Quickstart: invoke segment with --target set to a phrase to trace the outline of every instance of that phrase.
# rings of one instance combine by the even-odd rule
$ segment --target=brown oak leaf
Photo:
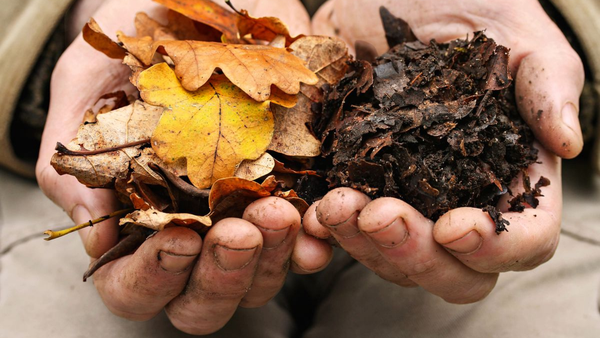
[[[125,144],[149,139],[157,124],[164,109],[138,101],[131,105],[106,113],[97,116],[98,123],[84,124],[80,126],[77,136],[66,147],[74,152],[84,150],[91,151],[121,146]],[[80,182],[90,187],[110,187],[116,178],[125,178],[128,174],[131,160],[139,158],[142,153],[140,145],[94,155],[80,156],[66,155],[58,153],[53,156],[51,162],[59,174],[70,174],[77,177]]]
[[[301,92],[297,95],[298,99],[297,105],[291,108],[279,107],[273,107],[275,122],[275,131],[269,149],[290,156],[303,156],[312,157],[320,155],[321,143],[307,127],[315,118],[311,108],[313,101],[317,102],[321,99],[319,90],[314,86],[302,85]],[[335,38],[319,36],[307,36],[299,39],[290,46],[292,53],[304,61],[308,68],[319,76],[319,85],[328,84],[332,85],[341,79],[346,74],[346,62],[349,57],[347,48],[344,42]]]
[[[268,99],[271,93],[271,86],[275,85],[284,92],[288,94],[297,94],[300,89],[300,83],[317,84],[318,78],[314,73],[306,68],[301,60],[284,49],[261,45],[243,45],[196,41],[153,41],[150,37],[139,38],[129,37],[119,32],[118,37],[128,51],[146,65],[151,65],[156,49],[162,50],[173,60],[177,77],[181,79],[182,86],[189,91],[196,91],[205,84],[218,67],[224,74],[233,83],[256,101],[264,101]]]
[[[234,43],[239,41],[239,34],[237,26],[237,14],[230,11],[209,0],[153,0],[173,10],[180,13],[189,18],[207,25],[214,28],[219,31],[222,32],[228,42]]]
[[[82,32],[83,39],[95,49],[103,53],[110,58],[121,59],[125,58],[125,50],[118,44],[106,35],[105,35],[100,27],[94,19],[90,18],[89,22],[84,25]]]

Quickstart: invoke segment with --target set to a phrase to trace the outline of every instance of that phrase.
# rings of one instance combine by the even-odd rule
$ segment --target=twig
[[[479,117],[481,113],[485,107],[490,96],[492,91],[490,90],[486,90],[485,94],[480,102],[475,114],[476,117]]]
[[[64,236],[65,235],[84,228],[101,222],[114,217],[118,217],[126,214],[132,211],[134,209],[122,209],[112,213],[84,223],[66,229],[54,231],[52,230],[48,230],[43,233],[49,236],[43,239],[47,241]]]
[[[420,72],[414,79],[410,81],[409,85],[411,86],[422,76],[423,72]]]
[[[233,5],[230,0],[225,0],[225,2],[233,11],[239,15],[244,16],[244,14],[237,10]]]
[[[145,139],[120,145],[118,146],[95,150],[84,150],[76,151],[68,149],[63,143],[57,142],[55,149],[58,152],[64,155],[75,156],[79,156],[96,155],[116,151],[126,148],[148,143],[150,143],[150,138]]]

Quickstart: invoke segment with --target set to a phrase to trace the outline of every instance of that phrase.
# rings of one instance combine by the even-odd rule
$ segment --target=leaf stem
[[[43,233],[49,236],[43,239],[47,241],[61,237],[67,234],[71,233],[89,226],[93,226],[93,225],[114,217],[118,217],[126,214],[134,210],[128,207],[128,209],[124,209],[113,212],[107,215],[102,216],[96,219],[80,224],[74,226],[69,228],[55,231],[51,230],[48,230]]]
[[[233,5],[230,0],[225,0],[225,2],[233,11],[239,15],[244,16],[244,14],[237,10]]]
[[[148,143],[150,143],[150,138],[132,142],[123,144],[118,146],[101,149],[93,150],[84,150],[76,151],[68,149],[65,145],[60,142],[57,142],[55,149],[58,152],[64,155],[75,156],[79,156],[96,155],[116,151],[126,148]]]

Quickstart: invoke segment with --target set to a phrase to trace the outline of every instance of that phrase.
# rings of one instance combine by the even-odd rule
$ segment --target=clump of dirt
[[[444,43],[430,42],[429,46],[417,41],[405,41],[412,36],[406,25],[398,25],[396,20],[395,27],[400,27],[405,31],[387,34],[389,41],[404,40],[371,63],[364,61],[354,61],[344,79],[336,86],[328,90],[320,115],[313,128],[323,141],[323,155],[330,161],[327,178],[331,188],[344,186],[358,189],[373,198],[386,196],[399,198],[410,204],[427,217],[435,220],[451,209],[466,206],[484,208],[496,222],[496,233],[504,231],[508,223],[495,208],[500,197],[510,192],[508,187],[516,176],[537,160],[537,150],[532,146],[533,134],[518,113],[514,97],[514,85],[508,68],[509,50],[497,44],[482,32],[475,32],[473,37]],[[541,180],[532,190],[526,177],[526,194],[518,196],[511,201],[511,210],[521,210],[526,206],[537,206],[536,196],[540,196],[540,187],[549,184],[547,179]]]

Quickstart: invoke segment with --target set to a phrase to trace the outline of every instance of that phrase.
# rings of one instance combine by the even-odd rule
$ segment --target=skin
[[[370,202],[362,193],[346,188],[332,190],[317,205],[309,210],[304,218],[304,230],[318,238],[327,238],[326,231],[350,254],[383,278],[402,286],[420,286],[452,303],[468,303],[481,300],[492,291],[500,272],[532,269],[552,258],[558,243],[562,208],[560,157],[572,158],[580,152],[583,144],[577,115],[579,98],[584,78],[582,63],[562,34],[546,15],[537,1],[529,0],[480,1],[476,0],[459,1],[359,0],[354,1],[332,0],[323,6],[313,19],[313,34],[337,34],[351,45],[360,40],[369,42],[381,53],[387,48],[381,25],[377,23],[379,6],[384,5],[395,15],[405,19],[421,41],[448,41],[485,28],[487,34],[501,44],[511,47],[510,67],[515,77],[519,110],[539,141],[539,162],[527,169],[532,183],[542,176],[550,179],[551,185],[542,189],[543,196],[537,209],[527,209],[522,213],[507,212],[502,216],[510,222],[509,233],[496,234],[491,218],[479,209],[459,208],[450,211],[433,223],[400,199],[382,198]],[[501,211],[507,211],[508,206],[506,198],[497,205]],[[518,179],[511,188],[516,193],[523,191]],[[360,20],[352,19],[360,12]]]
[[[247,207],[242,219],[226,219],[215,224],[204,239],[187,228],[170,228],[150,238],[133,254],[116,260],[100,268],[93,276],[94,283],[106,306],[115,314],[133,320],[148,320],[165,309],[170,320],[178,328],[191,334],[209,334],[225,325],[238,307],[257,307],[263,305],[280,290],[290,266],[303,273],[313,272],[326,267],[332,248],[304,234],[299,235],[301,220],[299,214],[291,204],[280,198],[268,197],[257,201]],[[79,35],[62,56],[54,71],[51,86],[51,102],[36,171],[40,187],[51,199],[65,210],[77,225],[118,209],[113,192],[99,189],[88,189],[69,176],[59,176],[49,164],[56,142],[67,142],[75,136],[85,110],[93,105],[100,95],[120,89],[133,93],[135,89],[128,82],[129,70],[118,60],[111,60],[89,47]],[[129,35],[135,34],[133,19],[137,11],[144,11],[153,17],[164,21],[166,11],[149,0],[131,0],[126,7],[122,1],[85,0],[78,3],[71,14],[71,31],[79,31],[83,23],[92,15],[109,36],[120,29]],[[269,6],[268,1],[237,1],[235,6],[248,9],[255,16],[277,16],[289,23],[293,34],[310,31],[309,19],[301,4],[294,0],[287,1],[281,6]],[[92,260],[99,257],[117,243],[118,227],[114,219],[80,231],[85,248]],[[301,248],[312,250],[306,256]]]
[[[328,242],[333,237],[352,255],[383,278],[402,286],[420,286],[450,302],[465,303],[482,299],[492,290],[499,272],[534,268],[551,257],[558,242],[561,209],[560,162],[556,155],[569,158],[578,155],[582,145],[577,119],[577,104],[583,81],[582,63],[534,0],[476,1],[387,1],[391,13],[408,19],[417,37],[425,41],[434,38],[443,41],[463,36],[468,32],[483,28],[500,43],[512,47],[511,69],[515,70],[520,109],[539,139],[542,164],[533,165],[529,170],[533,183],[542,174],[553,182],[545,188],[538,209],[519,214],[504,214],[511,223],[509,234],[496,235],[491,220],[478,209],[462,208],[450,211],[434,224],[400,200],[387,198],[371,201],[360,193],[349,189],[335,189],[308,210],[300,229],[300,216],[288,202],[272,197],[259,200],[248,207],[242,219],[227,219],[215,224],[204,240],[186,228],[170,228],[149,239],[132,255],[121,258],[99,269],[92,278],[107,307],[116,314],[134,320],[146,320],[165,309],[174,326],[190,334],[208,334],[224,326],[238,306],[253,307],[262,305],[275,295],[282,285],[288,268],[297,273],[312,273],[323,269],[331,259],[332,250]],[[134,90],[127,82],[128,70],[117,60],[110,60],[86,45],[79,35],[64,54],[53,73],[51,104],[37,168],[38,181],[44,192],[67,212],[77,224],[117,210],[112,192],[86,189],[71,176],[59,177],[49,165],[56,141],[65,143],[74,137],[84,111],[94,103],[99,95],[119,89]],[[312,33],[334,35],[338,32],[349,43],[359,40],[369,41],[381,52],[386,49],[376,10],[385,1],[359,0],[352,1],[334,0],[327,3],[313,20]],[[109,35],[118,30],[133,34],[132,20],[136,12],[143,11],[156,18],[165,16],[158,6],[146,0],[131,0],[126,8],[120,1],[84,0],[73,14],[73,23],[94,11],[93,17]],[[236,8],[247,8],[253,16],[277,15],[291,27],[292,35],[310,32],[308,19],[298,1],[288,0],[274,7],[269,1],[236,1]],[[119,229],[114,222],[106,222],[79,232],[89,257],[96,258],[116,244]],[[574,104],[571,114],[560,114],[567,102]],[[540,117],[530,112],[545,111]]]

